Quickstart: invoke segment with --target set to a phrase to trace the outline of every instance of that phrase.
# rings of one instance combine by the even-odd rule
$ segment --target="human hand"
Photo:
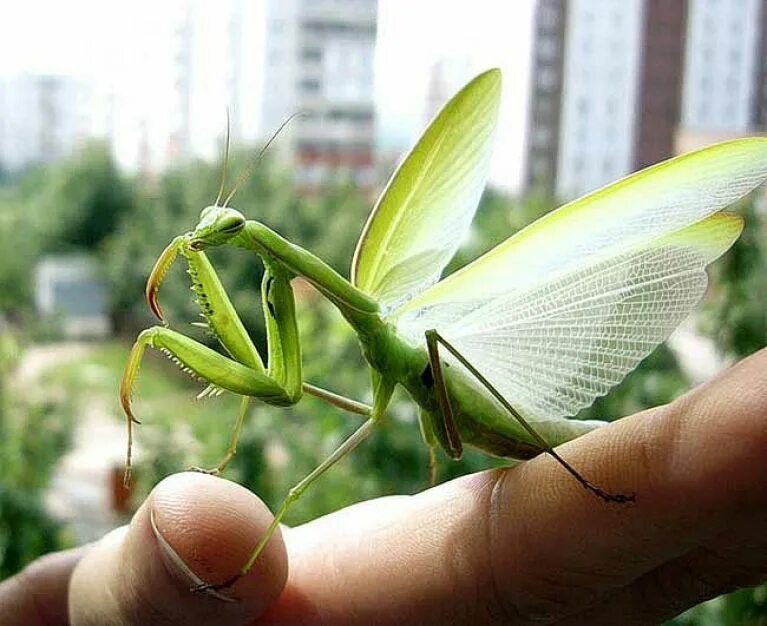
[[[605,504],[578,486],[552,459],[542,456],[507,470],[490,471],[458,479],[411,497],[389,497],[362,503],[296,528],[276,533],[252,571],[229,591],[241,601],[232,603],[188,590],[197,580],[184,571],[189,568],[207,582],[221,582],[237,571],[272,517],[262,503],[247,490],[227,481],[199,474],[178,474],[160,482],[128,527],[114,532],[83,552],[44,558],[29,571],[0,585],[0,624],[66,623],[67,609],[75,626],[98,624],[474,624],[496,623],[621,624],[655,624],[702,600],[738,586],[756,585],[767,576],[767,357],[766,349],[671,404],[631,416],[560,447],[559,452],[588,478],[612,491],[637,492],[636,505]],[[185,564],[174,563],[174,552]]]

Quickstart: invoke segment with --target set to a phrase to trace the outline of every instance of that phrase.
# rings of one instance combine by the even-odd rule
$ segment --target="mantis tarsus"
[[[292,502],[321,474],[368,437],[384,417],[394,389],[402,385],[420,409],[420,429],[431,454],[440,446],[451,458],[460,458],[464,444],[503,458],[529,459],[543,452],[553,455],[583,486],[606,502],[628,502],[635,496],[609,493],[588,481],[554,451],[554,447],[599,427],[603,422],[566,419],[614,386],[686,317],[706,290],[706,265],[726,251],[743,229],[740,217],[719,211],[757,187],[767,176],[767,139],[742,139],[719,144],[655,165],[555,210],[442,281],[439,277],[468,231],[485,184],[500,100],[500,71],[491,70],[477,76],[445,105],[392,177],[363,228],[348,281],[314,255],[227,205],[234,192],[219,206],[225,175],[215,204],[204,209],[194,230],[175,238],[158,259],[146,287],[150,308],[164,321],[156,294],[166,272],[179,253],[185,258],[204,317],[228,356],[221,354],[163,325],[142,331],[130,354],[119,396],[132,428],[131,391],[146,345],[161,349],[210,386],[202,393],[228,390],[244,397],[228,455],[218,469],[230,459],[251,397],[276,406],[293,405],[307,392],[368,418],[332,455],[292,489],[244,566],[231,579],[204,589],[227,588],[251,568]],[[291,279],[304,277],[338,309],[356,333],[371,373],[374,399],[371,407],[304,383]],[[203,250],[224,244],[255,252],[266,268],[261,292],[268,347],[266,366],[247,334]]]

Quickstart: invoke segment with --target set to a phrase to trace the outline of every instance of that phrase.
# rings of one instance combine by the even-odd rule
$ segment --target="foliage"
[[[49,484],[54,465],[69,445],[72,426],[71,413],[63,411],[54,403],[34,404],[12,394],[8,380],[17,361],[18,351],[14,338],[4,327],[0,333],[0,579],[12,574],[41,554],[64,547],[66,542],[62,527],[45,512],[42,499],[43,491]]]
[[[70,157],[48,167],[32,169],[17,179],[14,185],[0,187],[0,249],[13,252],[4,255],[0,268],[0,310],[6,314],[29,317],[32,303],[32,287],[35,265],[43,254],[78,251],[83,252],[96,252],[114,231],[119,220],[132,212],[134,190],[131,184],[118,170],[105,145],[94,143],[85,145],[81,150]]]
[[[107,147],[99,142],[87,145],[72,157],[50,167],[46,174],[45,183],[31,199],[44,240],[43,245],[44,252],[57,252],[73,250],[95,250],[114,231],[120,219],[131,212],[133,201],[131,186],[118,171]]]
[[[31,306],[33,269],[40,251],[40,235],[34,228],[24,210],[24,204],[17,189],[0,189],[0,249],[6,251],[0,264],[0,310],[6,314],[26,312]]]
[[[722,352],[731,357],[744,357],[763,347],[767,341],[767,312],[764,306],[764,296],[767,292],[767,248],[764,243],[767,236],[767,220],[757,207],[756,200],[752,198],[740,204],[740,211],[744,218],[744,229],[742,235],[724,257],[715,264],[712,273],[712,289],[707,303],[702,329],[713,338]]]
[[[62,528],[45,510],[39,494],[29,494],[20,489],[10,486],[4,481],[0,481],[0,581],[14,574],[40,555],[63,548],[65,544],[62,538]]]
[[[668,622],[666,626],[767,626],[767,584],[753,589],[744,589],[705,602],[687,611],[675,619]]]

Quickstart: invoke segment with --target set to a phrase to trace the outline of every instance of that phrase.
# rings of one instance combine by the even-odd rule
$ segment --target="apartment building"
[[[278,143],[278,148],[286,161],[294,167],[297,180],[303,187],[314,187],[328,181],[349,179],[366,188],[375,183],[375,113],[373,97],[373,64],[377,27],[377,0],[270,0],[267,4],[266,49],[262,132],[273,132],[292,113],[301,112],[302,116],[292,123]]]

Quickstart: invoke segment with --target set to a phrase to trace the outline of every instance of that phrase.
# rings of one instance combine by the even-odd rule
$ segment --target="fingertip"
[[[195,472],[185,472],[166,478],[154,490],[149,501],[151,527],[168,570],[180,577],[190,588],[202,584],[215,584],[222,583],[238,573],[249,557],[254,547],[274,518],[266,505],[245,488],[230,481]],[[283,540],[279,528],[272,537],[250,572],[221,594],[224,599],[236,598],[246,604],[255,612],[260,613],[281,591],[287,579],[287,558]]]
[[[246,561],[253,547],[273,519],[267,507],[255,496],[244,488],[225,480],[202,474],[189,472],[168,477],[158,484],[134,517],[129,527],[108,535],[94,547],[75,572],[70,590],[70,608],[74,623],[81,624],[147,624],[173,622],[189,624],[238,624],[257,618],[281,592],[287,578],[287,558],[281,534],[276,532],[251,571],[228,590],[224,599],[209,593],[193,593],[192,588],[202,583],[219,583],[237,573]]]

